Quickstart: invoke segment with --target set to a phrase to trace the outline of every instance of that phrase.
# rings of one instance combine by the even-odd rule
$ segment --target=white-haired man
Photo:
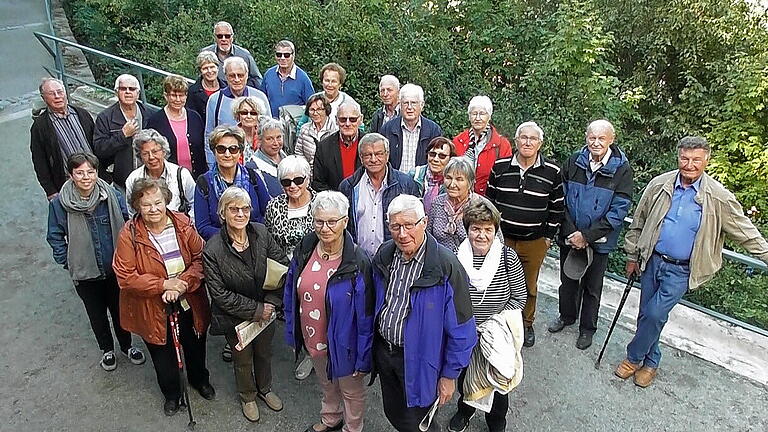
[[[379,85],[379,95],[382,105],[373,115],[370,126],[370,132],[378,133],[385,124],[395,117],[400,114],[399,98],[400,82],[398,78],[393,75],[385,75],[381,77]]]
[[[233,28],[230,23],[223,21],[215,23],[213,29],[214,43],[202,49],[201,51],[209,51],[215,53],[220,63],[231,57],[236,56],[241,58],[248,64],[248,74],[247,85],[260,89],[263,77],[254,59],[248,50],[234,43],[235,36]],[[218,72],[218,78],[222,80],[226,80],[225,72],[221,67]]]
[[[363,117],[360,106],[354,101],[346,101],[339,106],[336,120],[339,127],[338,131],[321,140],[317,147],[313,169],[313,175],[312,188],[317,191],[330,190],[338,190],[340,183],[346,178],[352,175],[360,166],[360,160],[358,156],[358,144],[363,135],[359,129],[363,121]]]

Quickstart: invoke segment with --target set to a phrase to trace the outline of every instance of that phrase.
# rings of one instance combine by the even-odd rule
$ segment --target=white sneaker
[[[303,380],[307,378],[311,375],[313,368],[313,364],[310,357],[307,354],[302,361],[297,365],[295,372],[295,377],[299,380]]]

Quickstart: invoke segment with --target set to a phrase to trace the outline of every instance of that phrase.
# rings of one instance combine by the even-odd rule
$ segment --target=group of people
[[[221,21],[214,26],[214,43],[196,56],[200,77],[190,87],[182,76],[168,76],[163,83],[166,104],[156,113],[139,101],[139,80],[126,73],[115,80],[117,102],[92,119],[87,111],[69,104],[62,82],[46,77],[39,88],[47,107],[31,128],[31,152],[36,175],[50,203],[47,238],[57,262],[67,268],[84,305],[102,354],[100,367],[113,371],[117,364],[108,313],[122,353],[135,365],[145,362],[144,352],[131,344],[131,332],[141,336],[152,360],[168,416],[179,410],[181,393],[174,338],[183,348],[189,384],[206,400],[216,397],[206,365],[206,334],[223,335],[227,343],[221,357],[231,361],[244,416],[252,422],[260,419],[258,400],[276,412],[284,406],[272,383],[272,341],[278,326],[271,322],[250,344],[240,347],[234,327],[245,321],[269,322],[277,316],[285,317],[285,340],[295,352],[301,379],[314,369],[322,392],[320,418],[307,431],[362,431],[366,402],[365,377],[379,378],[385,417],[399,431],[440,429],[429,415],[458,391],[461,397],[447,429],[463,432],[477,407],[485,411],[489,431],[505,431],[509,393],[520,380],[520,346],[533,347],[538,275],[552,241],[560,247],[559,313],[547,327],[553,334],[579,321],[578,349],[588,349],[596,330],[604,273],[632,203],[633,171],[609,120],[597,120],[587,125],[583,147],[562,164],[544,155],[544,130],[533,121],[518,125],[511,143],[492,125],[493,103],[487,95],[471,98],[467,108],[469,127],[450,139],[438,124],[424,116],[424,90],[385,74],[378,85],[381,104],[366,128],[360,105],[341,89],[347,76],[343,66],[329,62],[318,74],[324,90],[316,94],[308,75],[295,64],[295,46],[286,39],[275,44],[276,65],[261,73],[248,51],[234,44],[233,26]],[[704,172],[711,153],[705,138],[687,136],[678,143],[678,169],[657,177],[646,187],[626,236],[627,274],[640,273],[642,292],[637,332],[615,374],[644,388],[652,383],[660,362],[659,336],[671,310],[686,291],[702,285],[720,268],[724,234],[768,263],[768,245],[730,192]],[[295,131],[296,143],[287,143],[291,132],[276,118],[289,105],[303,105],[305,114]],[[276,288],[264,284],[273,261],[288,267],[283,286]]]

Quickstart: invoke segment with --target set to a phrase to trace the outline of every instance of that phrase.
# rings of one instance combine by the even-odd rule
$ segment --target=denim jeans
[[[665,262],[658,254],[652,254],[641,277],[641,295],[636,334],[627,347],[627,359],[631,362],[637,364],[641,363],[648,367],[657,368],[661,359],[661,353],[659,347],[659,340],[661,332],[668,319],[669,313],[688,290],[688,281],[690,274],[690,269],[688,265],[678,265]]]

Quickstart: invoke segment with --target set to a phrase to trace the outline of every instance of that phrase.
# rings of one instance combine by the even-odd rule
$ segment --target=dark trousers
[[[197,388],[209,382],[209,372],[206,367],[205,361],[206,351],[206,333],[197,336],[194,331],[192,311],[190,311],[180,312],[178,316],[179,326],[179,339],[183,352],[184,365],[187,375],[187,379],[191,386]],[[182,395],[180,377],[176,353],[171,333],[170,316],[166,323],[167,329],[166,344],[162,345],[152,344],[144,340],[152,360],[159,386],[166,399],[179,399]]]
[[[374,358],[381,387],[384,412],[391,425],[399,432],[419,432],[419,424],[431,407],[408,407],[406,402],[405,385],[404,353],[402,348],[390,349],[379,335],[374,342]],[[428,431],[434,432],[441,431],[437,419],[433,421]]]
[[[506,423],[506,416],[509,404],[508,398],[508,394],[495,393],[490,413],[485,413],[485,417],[489,430],[504,430]],[[475,412],[475,408],[464,403],[463,385],[466,373],[466,369],[461,372],[458,381],[458,391],[460,396],[458,403],[458,410],[464,417],[469,417]]]
[[[568,254],[572,248],[563,245],[560,249],[560,274],[561,284],[559,288],[559,310],[562,320],[567,323],[574,323],[580,314],[579,332],[587,334],[594,334],[597,328],[598,314],[603,286],[604,275],[608,264],[608,254],[593,253],[593,261],[580,281],[571,279],[566,276],[562,269]]]
[[[249,402],[257,400],[257,392],[265,394],[271,391],[272,377],[271,369],[272,351],[272,343],[276,330],[276,325],[274,322],[266,328],[249,344],[240,352],[235,347],[238,343],[237,336],[233,333],[227,333],[225,337],[232,349],[233,366],[237,391],[242,402]]]
[[[114,274],[102,280],[76,281],[75,289],[84,304],[91,327],[100,349],[105,352],[114,350],[114,343],[107,314],[111,315],[113,328],[121,350],[126,353],[131,346],[131,333],[121,329],[119,315],[119,287]]]

